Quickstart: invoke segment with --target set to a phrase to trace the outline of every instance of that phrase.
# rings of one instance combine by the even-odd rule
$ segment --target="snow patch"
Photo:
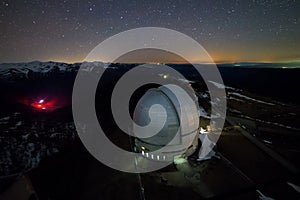
[[[299,128],[292,127],[290,126],[286,126],[286,125],[275,122],[271,122],[258,119],[253,118],[245,115],[240,115],[240,117],[255,121],[268,124],[274,125],[285,128],[295,130],[300,130]]]
[[[6,117],[4,117],[0,119],[0,121],[6,121],[10,119],[10,117],[8,116]]]
[[[216,115],[211,115],[207,113],[203,107],[199,106],[198,114],[199,116],[200,117],[208,119],[212,119],[219,118],[221,116],[218,112]]]
[[[228,95],[232,95],[243,98],[249,100],[264,104],[270,105],[274,106],[272,105],[277,105],[275,104],[259,100],[246,96],[239,93],[233,92],[228,92]]]
[[[227,87],[225,85],[212,81],[207,81],[213,84],[215,86],[220,89],[224,89]]]
[[[22,125],[22,121],[18,121],[20,122],[17,122],[15,126],[18,127],[16,126],[21,126]]]

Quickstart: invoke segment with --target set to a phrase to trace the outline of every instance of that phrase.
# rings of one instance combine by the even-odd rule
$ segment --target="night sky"
[[[75,62],[82,61],[95,46],[105,39],[122,31],[138,27],[153,26],[169,28],[185,33],[195,39],[203,45],[216,62],[231,62],[252,61],[269,62],[300,61],[300,1],[296,0],[197,0],[192,1],[186,0],[169,1],[157,0],[150,1],[141,0],[107,1],[67,0],[63,1],[53,0],[30,0],[26,1],[16,0],[0,1],[0,62],[23,62],[38,60],[45,61],[54,60],[52,61]]]

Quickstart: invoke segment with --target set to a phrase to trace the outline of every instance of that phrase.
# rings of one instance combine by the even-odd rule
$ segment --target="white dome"
[[[150,130],[160,130],[157,134],[151,137],[136,139],[136,145],[138,150],[144,154],[149,156],[149,158],[160,160],[173,160],[174,156],[185,154],[190,154],[190,152],[186,153],[187,149],[193,147],[194,151],[197,147],[198,129],[199,125],[198,104],[197,100],[191,98],[181,87],[174,85],[168,85],[148,90],[145,94],[139,101],[136,106],[133,119],[135,123],[141,126],[149,126]],[[157,104],[163,107],[164,109],[160,107],[155,107],[158,109],[153,109]],[[138,131],[134,125],[133,132]],[[160,129],[164,120],[165,122],[162,129]],[[157,153],[153,156],[152,156],[151,152]],[[152,122],[150,118],[150,117],[152,117]]]

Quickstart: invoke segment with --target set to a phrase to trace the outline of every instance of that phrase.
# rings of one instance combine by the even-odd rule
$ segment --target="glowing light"
[[[168,76],[167,75],[163,75],[163,78],[166,79],[167,79]]]
[[[209,132],[201,127],[200,128],[200,133],[205,134],[203,133],[207,133]]]
[[[41,100],[38,100],[30,104],[29,103],[25,103],[28,104],[35,108],[39,110],[49,110],[54,109],[52,108],[56,105],[55,104],[53,100],[49,101],[45,101],[44,99],[39,99]]]
[[[174,162],[176,165],[186,163],[187,161],[185,158],[181,157],[176,157],[175,159],[174,157]]]

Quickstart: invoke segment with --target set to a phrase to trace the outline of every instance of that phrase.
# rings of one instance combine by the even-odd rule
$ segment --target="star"
[[[97,1],[71,1],[67,0],[61,1],[30,1],[3,1],[0,5],[0,52],[7,52],[0,55],[0,62],[9,61],[26,61],[28,57],[38,60],[45,57],[54,57],[59,54],[64,58],[64,52],[58,52],[67,48],[71,49],[66,57],[72,55],[72,50],[83,57],[88,53],[86,49],[93,49],[97,43],[119,32],[132,28],[152,26],[169,28],[179,31],[199,40],[202,45],[208,47],[208,52],[214,52],[219,57],[224,57],[225,53],[215,47],[224,46],[233,55],[239,55],[244,58],[250,57],[259,60],[265,56],[259,49],[267,49],[274,58],[288,57],[288,54],[297,55],[293,52],[300,52],[300,47],[294,45],[300,43],[300,38],[295,36],[300,35],[299,23],[300,15],[298,10],[300,2],[291,0],[271,0],[244,1],[232,0],[225,3],[221,0],[209,1],[200,1],[194,0],[184,1],[180,0],[151,2],[147,1],[113,1],[109,0]],[[17,47],[25,54],[15,54],[13,50],[15,46],[2,44],[23,44]],[[249,52],[241,51],[242,46],[250,46],[256,50]],[[79,44],[87,44],[82,48],[75,49],[72,45],[76,46],[75,41]],[[276,49],[266,45],[271,42],[277,45]],[[29,48],[33,45],[44,44],[39,48]],[[295,46],[292,52],[290,46]]]

